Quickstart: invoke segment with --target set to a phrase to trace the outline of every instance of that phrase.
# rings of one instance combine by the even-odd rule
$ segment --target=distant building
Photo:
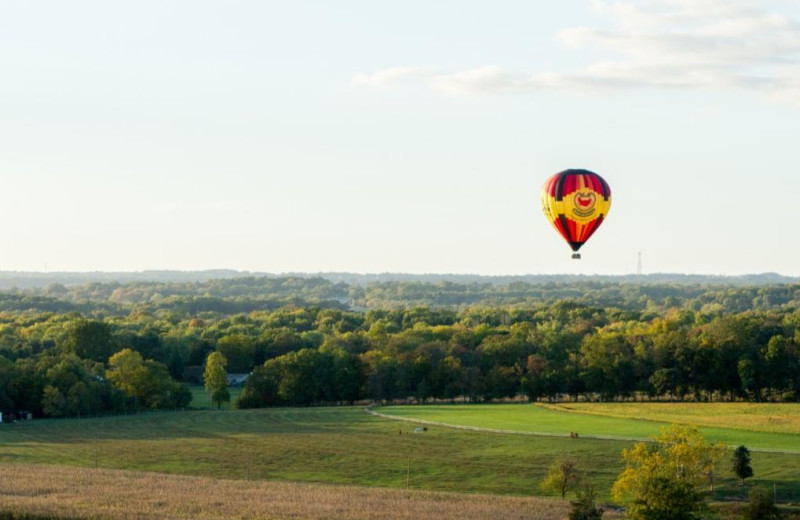
[[[235,374],[227,373],[227,386],[243,386],[250,374]]]
[[[4,411],[0,411],[0,423],[6,422],[7,423],[11,423],[19,421],[25,421],[33,419],[33,413],[26,411],[10,411],[6,410]]]

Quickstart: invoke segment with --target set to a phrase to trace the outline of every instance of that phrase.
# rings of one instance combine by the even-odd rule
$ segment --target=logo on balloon
[[[592,216],[595,212],[596,195],[592,192],[576,192],[574,198],[574,205],[573,212],[575,215],[583,218]]]

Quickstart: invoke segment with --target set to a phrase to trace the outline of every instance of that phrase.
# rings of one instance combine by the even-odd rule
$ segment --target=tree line
[[[184,409],[192,399],[188,388],[171,375],[166,365],[153,359],[145,359],[141,352],[122,346],[119,342],[122,336],[113,334],[115,327],[105,322],[87,320],[78,316],[40,316],[20,315],[14,320],[13,324],[26,323],[30,326],[17,328],[7,323],[0,325],[4,346],[0,351],[0,411],[15,412],[26,411],[38,416],[58,417],[67,416],[77,417],[112,412],[123,412],[144,409]],[[58,332],[58,339],[24,339],[30,332],[34,335],[42,325],[49,332]],[[130,341],[130,345],[143,346],[142,341]],[[9,341],[19,340],[12,346],[8,346]]]
[[[227,372],[251,374],[237,405],[244,407],[349,403],[364,400],[427,399],[464,399],[478,401],[526,396],[530,399],[627,399],[637,396],[664,399],[782,401],[800,399],[800,310],[784,303],[767,310],[727,311],[720,307],[641,309],[597,306],[570,299],[551,302],[444,307],[423,306],[355,311],[334,307],[286,304],[242,313],[208,311],[190,312],[179,306],[131,306],[126,315],[22,310],[0,312],[0,410],[28,410],[39,416],[70,416],[141,409],[185,407],[191,398],[185,384],[201,384],[207,357],[215,351],[225,358]],[[797,289],[787,285],[785,297]]]
[[[288,305],[349,309],[379,309],[430,306],[462,309],[471,306],[539,305],[568,300],[590,306],[662,313],[668,310],[690,310],[706,313],[782,310],[800,307],[800,283],[745,284],[700,282],[714,277],[674,277],[684,282],[668,282],[674,278],[666,275],[654,275],[643,277],[544,277],[538,282],[536,277],[500,278],[504,284],[489,277],[458,283],[446,280],[426,281],[426,277],[385,281],[380,277],[366,283],[355,283],[361,278],[343,275],[337,278],[285,276],[281,277],[247,277],[205,280],[190,282],[154,282],[104,283],[94,282],[77,285],[51,284],[45,287],[36,287],[0,292],[0,311],[30,311],[64,313],[76,312],[97,317],[124,316],[134,310],[153,312],[169,311],[184,314],[214,313],[227,314],[247,313],[264,309],[271,310]]]
[[[301,405],[366,399],[382,401],[412,398],[417,400],[465,398],[478,401],[526,395],[530,400],[576,398],[610,400],[627,399],[637,395],[653,398],[708,400],[797,400],[800,395],[800,336],[797,326],[800,314],[747,312],[714,317],[691,311],[654,315],[588,307],[568,301],[535,309],[476,309],[460,312],[420,308],[397,311],[369,311],[359,329],[326,336],[319,348],[303,348],[268,360],[255,368],[240,401],[239,406]]]

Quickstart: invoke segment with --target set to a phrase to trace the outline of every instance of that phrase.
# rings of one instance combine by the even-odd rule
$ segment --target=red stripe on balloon
[[[557,174],[551,177],[548,181],[546,190],[548,194],[552,197],[556,197],[556,188],[557,180],[559,175]]]

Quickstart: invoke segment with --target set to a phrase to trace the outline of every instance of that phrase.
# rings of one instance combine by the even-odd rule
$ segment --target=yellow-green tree
[[[217,402],[219,408],[221,408],[221,404],[230,400],[230,394],[227,388],[227,373],[226,369],[227,361],[224,355],[219,352],[213,352],[207,357],[204,373],[204,385],[211,398],[212,403]]]
[[[545,492],[552,493],[560,493],[562,500],[565,498],[566,492],[576,488],[580,482],[580,474],[578,470],[577,463],[574,459],[560,459],[553,462],[549,468],[548,473],[544,480],[540,484],[540,489]]]
[[[674,424],[651,443],[636,443],[633,448],[621,452],[626,466],[612,487],[612,495],[627,505],[626,516],[633,520],[692,520],[700,517],[706,508],[703,483],[714,470],[724,453],[725,445],[708,443],[695,427]]]
[[[116,353],[109,358],[109,369],[106,374],[107,379],[116,387],[125,393],[133,397],[134,401],[134,407],[138,409],[138,399],[141,398],[145,390],[148,371],[143,358],[139,353],[129,348],[126,348]]]

